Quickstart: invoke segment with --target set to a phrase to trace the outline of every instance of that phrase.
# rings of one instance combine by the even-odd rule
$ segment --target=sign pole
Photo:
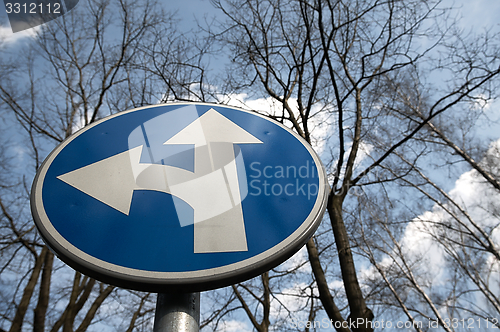
[[[153,332],[199,332],[200,308],[200,292],[195,293],[158,293],[156,308]]]

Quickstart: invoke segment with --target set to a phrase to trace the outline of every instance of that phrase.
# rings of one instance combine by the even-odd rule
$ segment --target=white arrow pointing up
[[[261,141],[213,109],[211,109],[169,139],[163,144],[195,144],[195,166],[194,173],[180,168],[165,165],[141,163],[142,146],[137,147],[57,177],[61,180],[92,197],[123,213],[128,215],[134,190],[153,190],[168,193],[180,198],[194,209],[194,221],[180,220],[182,226],[194,222],[194,253],[248,251],[241,202],[241,198],[237,167],[233,144],[263,143]]]

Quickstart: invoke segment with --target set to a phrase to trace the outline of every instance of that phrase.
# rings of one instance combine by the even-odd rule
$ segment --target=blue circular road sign
[[[109,116],[82,129],[67,139],[48,156],[36,175],[31,192],[32,214],[42,237],[64,262],[76,269],[97,279],[125,288],[158,292],[177,290],[200,291],[226,286],[258,275],[286,260],[302,247],[318,227],[325,210],[328,189],[325,173],[318,156],[303,139],[279,123],[256,113],[226,106],[201,103],[178,103],[139,108]]]

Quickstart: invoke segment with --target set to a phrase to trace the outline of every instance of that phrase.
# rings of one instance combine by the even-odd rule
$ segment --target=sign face
[[[36,224],[47,245],[68,265],[95,278],[121,287],[156,292],[173,290],[198,291],[226,286],[258,275],[286,260],[302,247],[318,227],[326,207],[327,185],[325,173],[318,156],[304,140],[280,124],[256,113],[214,104],[186,103],[145,107],[116,114],[96,122],[72,135],[51,153],[40,168],[34,181],[31,194],[32,213]]]

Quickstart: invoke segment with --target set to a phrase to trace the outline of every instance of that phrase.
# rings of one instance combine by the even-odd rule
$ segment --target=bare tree
[[[5,140],[0,163],[9,172],[0,174],[0,298],[0,329],[14,331],[83,331],[109,327],[116,330],[141,331],[151,329],[154,295],[119,289],[94,280],[68,268],[46,248],[33,227],[28,205],[29,183],[48,151],[76,130],[107,115],[138,106],[174,100],[220,101],[230,103],[244,94],[247,99],[263,98],[275,107],[259,111],[295,130],[321,154],[328,172],[330,187],[327,216],[312,240],[291,260],[257,278],[230,287],[206,293],[201,297],[207,304],[202,323],[203,330],[225,330],[244,316],[248,328],[257,331],[309,331],[333,327],[339,331],[370,331],[384,327],[383,322],[407,322],[409,330],[424,331],[436,327],[446,331],[460,330],[478,322],[497,324],[499,316],[498,281],[498,145],[472,145],[471,135],[482,112],[476,106],[496,98],[500,61],[496,35],[466,36],[455,27],[448,8],[442,8],[440,1],[378,0],[347,1],[259,0],[212,1],[227,19],[200,32],[200,43],[176,30],[176,20],[151,0],[137,2],[92,0],[45,27],[30,45],[9,60],[5,54],[0,65],[0,111],[2,135],[18,130],[20,139]],[[460,175],[465,171],[484,199],[467,201],[451,191],[442,174]],[[215,51],[216,57],[229,56],[230,62],[226,77],[216,85],[210,78],[206,56]],[[437,72],[444,78],[440,83],[426,79]],[[451,118],[460,125],[450,125]]]
[[[200,98],[191,91],[193,84],[203,84],[203,72],[198,58],[202,55],[177,28],[173,13],[168,13],[155,1],[91,1],[82,3],[68,14],[44,26],[33,41],[11,55],[3,54],[0,87],[1,114],[5,122],[1,129],[17,139],[6,148],[5,159],[22,158],[23,162],[15,161],[11,164],[10,177],[2,177],[0,185],[1,269],[1,328],[10,332],[32,330],[36,332],[49,331],[87,331],[94,324],[110,325],[118,330],[137,331],[149,330],[155,299],[148,294],[123,290],[101,283],[68,268],[43,244],[35,228],[29,212],[29,182],[49,151],[78,129],[108,115],[134,107],[180,98]],[[6,160],[1,167],[7,167]]]
[[[386,205],[386,215],[401,210],[391,206],[393,192],[385,194],[397,181],[408,192],[407,186],[420,187],[423,178],[414,175],[419,161],[428,155],[424,142],[431,128],[439,136],[433,125],[437,121],[442,121],[445,114],[475,100],[480,95],[490,96],[500,70],[498,52],[491,36],[473,44],[456,29],[448,8],[441,8],[439,1],[241,1],[213,1],[227,18],[212,37],[226,45],[232,60],[224,92],[229,95],[251,90],[253,98],[270,98],[280,106],[269,116],[286,124],[315,146],[324,141],[325,132],[318,132],[322,124],[329,123],[323,158],[332,162],[327,165],[330,176],[331,190],[328,203],[328,215],[333,235],[326,244],[325,253],[333,249],[340,269],[336,275],[341,278],[348,305],[345,309],[338,305],[325,270],[332,261],[322,259],[321,251],[312,239],[307,245],[310,263],[323,309],[339,331],[372,331],[374,326],[374,308],[380,314],[388,306],[400,308],[391,316],[415,321],[416,305],[410,309],[402,290],[383,267],[380,260],[388,254],[397,266],[398,275],[405,278],[429,310],[418,315],[437,322],[445,330],[451,329],[439,309],[444,302],[436,303],[421,283],[421,277],[413,263],[393,254],[401,249],[401,233],[412,220],[383,219],[364,210],[371,204],[381,213]],[[420,75],[439,70],[450,79],[428,88],[431,92],[425,107],[416,112],[409,107],[419,107],[418,101],[398,102],[399,84],[404,82],[409,72],[414,72],[419,85],[425,85]],[[371,263],[379,275],[369,287],[365,278],[360,279],[360,267]],[[450,252],[457,262],[465,260],[463,254]],[[383,303],[389,289],[394,303]],[[425,195],[428,208],[437,200]],[[470,162],[466,155],[455,148],[455,152]],[[481,235],[483,244],[488,248],[490,242]],[[262,283],[260,302],[267,286]],[[471,276],[479,285],[487,282]],[[456,229],[457,236],[463,235],[464,229]],[[390,245],[391,251],[383,251],[384,245]],[[462,250],[469,245],[464,242],[460,242]],[[453,236],[446,239],[449,246]],[[442,239],[443,234],[434,237]]]
[[[443,181],[434,174],[435,170],[429,166],[429,160],[424,156],[416,160],[396,152],[397,164],[406,166],[409,171],[406,177],[398,177],[394,167],[385,167],[384,171],[394,178],[400,187],[408,189],[421,201],[431,205],[430,211],[426,214],[420,205],[406,204],[407,209],[399,223],[407,226],[403,234],[394,227],[396,220],[388,212],[387,204],[378,201],[379,207],[369,202],[375,200],[370,192],[364,192],[360,200],[372,219],[376,221],[382,231],[375,235],[367,230],[366,219],[360,221],[365,236],[359,245],[370,259],[392,292],[392,297],[398,300],[415,322],[415,317],[427,322],[434,320],[446,330],[476,326],[481,323],[495,326],[499,317],[497,292],[499,257],[497,232],[500,225],[496,211],[497,183],[498,173],[495,165],[498,158],[497,141],[491,144],[478,162],[472,156],[477,150],[470,128],[482,111],[475,102],[480,97],[474,96],[471,105],[455,106],[455,113],[445,119],[427,122],[423,135],[415,138],[414,148],[418,147],[423,154],[433,155],[433,162],[443,161],[440,169],[463,169],[463,163],[470,169],[457,180],[457,189],[448,193],[443,187]],[[427,92],[413,80],[402,80],[387,91],[394,91],[389,108],[398,113],[422,118],[429,105]],[[410,235],[419,240],[424,249],[409,249],[416,244]],[[436,275],[449,281],[436,288]],[[391,258],[391,263],[376,258],[381,254]],[[468,191],[476,193],[473,197],[469,197],[463,186],[467,186]],[[411,301],[408,297],[404,302],[402,294],[413,294]],[[458,123],[453,128],[445,123]],[[388,197],[383,197],[388,203],[392,200]],[[432,269],[433,264],[440,267]]]

